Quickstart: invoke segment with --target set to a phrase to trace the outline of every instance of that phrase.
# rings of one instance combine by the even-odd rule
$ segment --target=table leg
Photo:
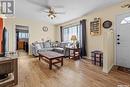
[[[80,60],[80,49],[78,49],[78,57]]]
[[[76,59],[75,54],[75,50],[73,50],[74,57],[72,58],[75,59]]]
[[[63,56],[61,59],[61,66],[63,66]]]
[[[52,69],[52,60],[49,60],[49,69]]]
[[[100,67],[101,65],[101,53],[100,55]]]
[[[39,62],[41,57],[39,54]]]
[[[69,60],[70,58],[70,48],[69,50]]]

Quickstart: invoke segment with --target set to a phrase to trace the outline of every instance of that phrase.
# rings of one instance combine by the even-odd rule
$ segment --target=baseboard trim
[[[114,65],[113,63],[109,68],[108,71],[108,73],[110,73]]]

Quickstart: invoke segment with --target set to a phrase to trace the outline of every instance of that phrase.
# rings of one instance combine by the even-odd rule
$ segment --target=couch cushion
[[[44,48],[39,50],[40,52],[43,51],[52,51],[54,49],[52,48]]]
[[[60,47],[62,48],[66,48],[64,47],[67,46],[67,43],[62,42],[61,44],[60,42]]]
[[[44,43],[42,42],[35,42],[31,44],[34,46],[38,46],[38,49],[40,45],[42,49],[43,47],[44,49]]]
[[[35,44],[36,48],[38,49],[42,49],[42,48],[41,44]]]
[[[64,53],[64,49],[59,47],[58,48],[54,48],[54,51],[61,53]]]
[[[45,48],[51,48],[51,43],[49,42],[45,42],[44,45]]]
[[[39,42],[35,41],[35,42],[31,44],[34,46]]]
[[[43,50],[47,50],[48,51],[53,50],[53,48],[43,48]]]

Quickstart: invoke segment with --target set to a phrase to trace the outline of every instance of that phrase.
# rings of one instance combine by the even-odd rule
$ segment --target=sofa
[[[66,47],[68,43],[60,42],[62,43],[58,42],[36,42],[32,43],[32,55],[34,56],[38,56],[39,55],[38,52],[49,51],[54,51],[59,53],[64,54],[65,57],[69,56],[69,50],[64,47]]]

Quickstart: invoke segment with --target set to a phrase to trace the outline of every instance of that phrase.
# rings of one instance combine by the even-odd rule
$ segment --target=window
[[[124,18],[121,22],[121,24],[126,24],[130,23],[130,17],[128,17]]]
[[[19,33],[19,38],[21,39],[28,38],[28,33],[20,32]]]
[[[74,25],[76,26],[67,27],[63,28],[62,33],[63,41],[66,42],[70,42],[71,41],[71,37],[72,35],[76,35],[78,41],[80,41],[80,32],[81,34],[80,29],[80,25]]]

